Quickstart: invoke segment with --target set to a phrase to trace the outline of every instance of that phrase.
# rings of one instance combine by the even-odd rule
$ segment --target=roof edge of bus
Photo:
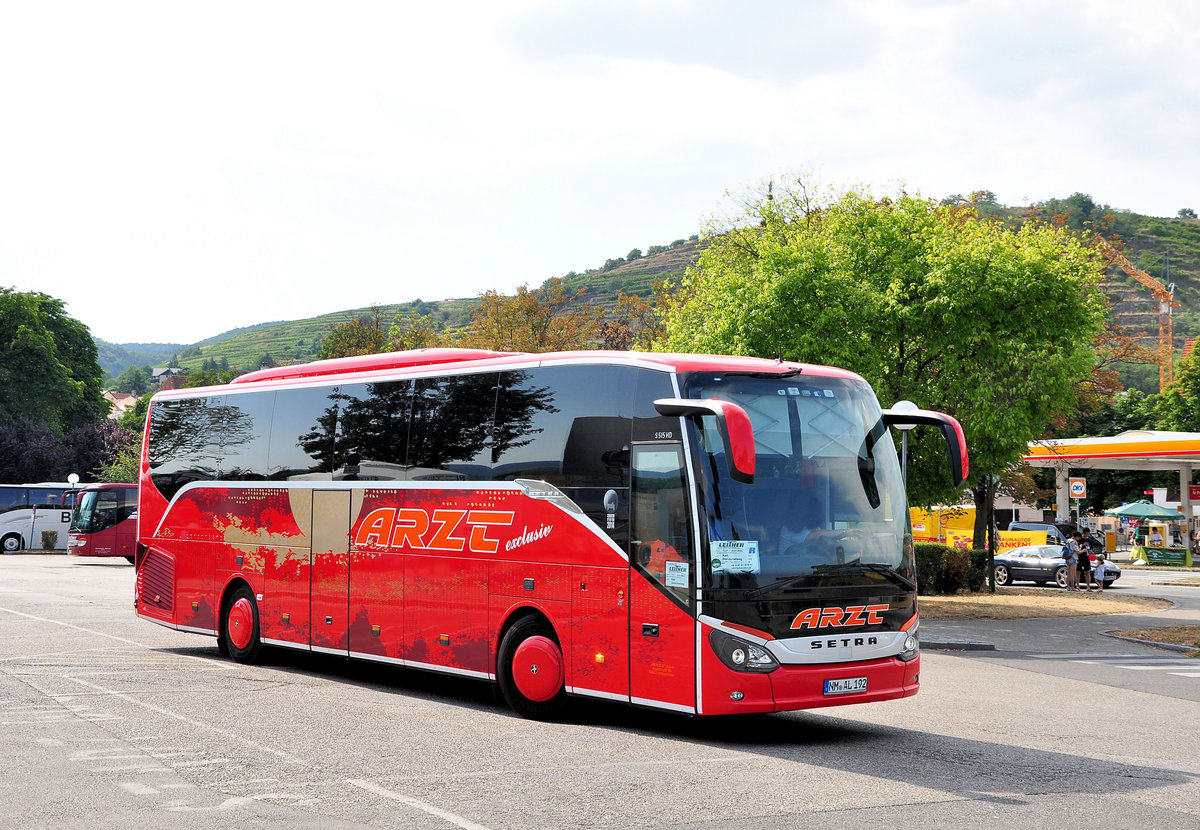
[[[583,350],[552,352],[510,352],[460,348],[427,348],[414,350],[336,358],[254,371],[239,376],[226,385],[161,391],[154,396],[181,397],[221,388],[249,387],[261,383],[272,384],[354,375],[363,375],[390,370],[452,368],[468,365],[501,368],[519,363],[523,366],[600,362],[630,362],[671,372],[691,372],[695,371],[791,375],[862,380],[861,376],[852,371],[835,367],[758,357],[708,354],[601,350]]]
[[[505,352],[480,349],[454,348],[424,348],[413,350],[327,359],[300,364],[257,370],[239,376],[231,380],[232,384],[257,382],[267,380],[281,380],[344,374],[377,370],[457,363],[494,358],[520,356],[521,352]]]

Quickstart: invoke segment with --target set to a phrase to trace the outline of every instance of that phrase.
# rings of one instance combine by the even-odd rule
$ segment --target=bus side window
[[[90,529],[94,532],[107,529],[115,525],[120,519],[118,505],[118,493],[114,490],[104,490],[97,494],[95,506],[95,515]]]
[[[635,444],[632,453],[632,503],[631,510],[633,558],[637,566],[682,601],[687,602],[692,577],[694,558],[690,544],[682,444]]]

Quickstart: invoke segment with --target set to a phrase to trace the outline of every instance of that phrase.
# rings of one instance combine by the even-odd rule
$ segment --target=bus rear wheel
[[[221,633],[222,653],[228,653],[236,662],[248,664],[256,662],[262,647],[259,631],[259,616],[253,593],[247,586],[241,585],[227,598],[222,617],[223,623]]]
[[[525,617],[514,624],[505,634],[499,646],[497,675],[502,694],[512,709],[522,716],[531,719],[547,719],[561,711],[567,701],[564,687],[565,671],[565,660],[548,624],[536,617]]]
[[[15,534],[5,535],[0,543],[5,554],[19,551],[23,548],[21,537]]]

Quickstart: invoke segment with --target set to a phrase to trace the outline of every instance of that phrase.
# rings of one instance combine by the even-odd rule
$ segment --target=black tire
[[[1065,589],[1067,586],[1067,570],[1066,566],[1060,566],[1055,571],[1054,576],[1056,584],[1061,588]]]
[[[230,594],[222,608],[220,643],[223,648],[221,653],[226,653],[239,663],[249,664],[257,662],[262,649],[259,622],[259,615],[253,592],[245,585],[241,585]]]
[[[1002,586],[1010,584],[1011,580],[1009,571],[1006,565],[1002,564],[996,564],[994,571],[995,581],[996,585]]]
[[[551,626],[539,617],[527,616],[514,623],[501,640],[497,658],[497,676],[501,691],[508,705],[522,717],[538,720],[550,719],[565,707],[567,697],[564,686],[565,661]],[[556,671],[557,680],[546,677],[536,679],[534,684],[544,689],[532,699],[522,691],[522,684],[529,690],[531,677],[542,671]],[[530,660],[530,651],[540,651],[541,660]],[[525,673],[524,677],[517,676],[517,672]],[[558,665],[551,665],[556,659]]]
[[[11,534],[3,537],[1,544],[4,553],[11,553],[19,551],[23,548],[22,540],[20,536],[16,534]]]

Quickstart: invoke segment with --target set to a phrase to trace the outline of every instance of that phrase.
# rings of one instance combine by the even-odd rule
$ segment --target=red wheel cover
[[[243,650],[252,642],[254,623],[253,608],[250,600],[244,597],[239,597],[230,607],[227,620],[227,628],[230,640],[238,650]]]
[[[521,694],[531,701],[542,702],[552,699],[562,687],[564,674],[562,653],[552,639],[540,635],[527,638],[516,649],[512,663],[512,673],[514,681]]]

